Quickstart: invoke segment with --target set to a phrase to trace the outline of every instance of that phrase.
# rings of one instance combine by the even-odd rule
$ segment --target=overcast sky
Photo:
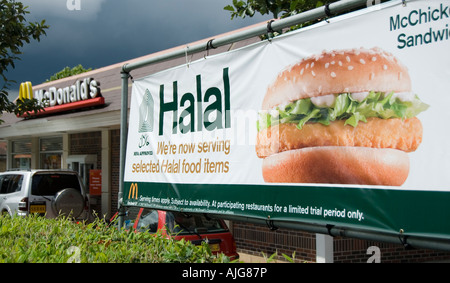
[[[9,79],[17,80],[18,85],[12,88],[12,93],[17,92],[19,83],[25,81],[31,81],[35,85],[42,83],[52,75],[67,66],[71,67],[81,64],[86,68],[98,68],[206,38],[256,23],[264,22],[270,20],[270,16],[264,16],[256,15],[252,18],[239,18],[231,20],[230,12],[222,9],[225,5],[231,4],[232,0],[52,0],[21,0],[25,5],[29,6],[30,13],[27,17],[27,21],[39,21],[44,19],[50,27],[47,31],[47,36],[43,37],[40,42],[33,42],[22,49],[24,53],[16,64],[16,68],[9,71]]]

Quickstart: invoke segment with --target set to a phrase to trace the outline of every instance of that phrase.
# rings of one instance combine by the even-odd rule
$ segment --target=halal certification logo
[[[147,88],[146,90],[139,108],[139,126],[138,133],[152,132],[153,130],[154,118],[153,111],[154,113],[154,102],[151,94],[149,90]]]
[[[148,89],[146,89],[139,107],[138,133],[140,134],[138,145],[139,149],[145,150],[143,148],[150,146],[151,147],[149,135],[147,133],[153,131],[154,119],[154,101],[150,92]],[[152,149],[147,151],[139,151],[134,153],[134,155],[140,155],[138,156],[147,155],[153,155]]]
[[[145,146],[148,146],[150,144],[149,137],[147,134],[142,134],[139,140],[139,142],[138,147],[141,148]]]

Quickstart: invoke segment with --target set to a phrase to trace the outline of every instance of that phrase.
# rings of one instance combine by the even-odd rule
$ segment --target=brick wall
[[[232,221],[231,227],[237,246],[238,252],[258,256],[271,257],[276,251],[278,255],[277,259],[284,260],[283,253],[292,258],[295,251],[295,262],[316,262],[316,247],[315,234],[296,230],[282,228],[272,231],[266,226]],[[385,263],[416,262],[450,261],[450,253],[448,252],[420,249],[416,249],[406,250],[401,243],[397,244],[379,242],[338,237],[333,238],[334,263],[365,263],[372,257],[373,253],[367,253],[368,248],[372,246],[378,247],[380,252],[380,262]]]
[[[120,163],[120,128],[115,130],[111,130],[111,212],[112,216],[117,211],[118,199],[119,185]]]
[[[385,243],[365,240],[341,238],[337,237],[334,241],[334,262],[351,263],[365,263],[374,254],[372,253],[367,254],[367,249],[371,246],[378,247],[380,252],[380,262],[385,263],[400,263],[429,262],[446,260],[446,261],[450,260],[450,252],[437,251],[424,249],[407,249],[401,244],[399,239],[399,244]]]
[[[82,154],[84,155],[89,154],[93,154],[97,155],[97,169],[101,169],[101,132],[86,132],[88,133],[83,133],[71,134],[69,138],[70,140],[70,146],[69,155],[77,155]]]
[[[257,256],[263,256],[263,254],[268,257],[277,252],[279,259],[283,259],[283,253],[292,258],[295,251],[295,258],[299,261],[315,261],[316,254],[315,251],[315,234],[300,231],[281,228],[275,230],[271,230],[266,226],[232,221],[232,231],[237,245],[238,251]]]

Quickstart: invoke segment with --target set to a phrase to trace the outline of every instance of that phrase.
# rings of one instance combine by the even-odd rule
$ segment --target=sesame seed
[[[350,57],[348,56],[346,56],[346,61],[349,62],[350,62]]]
[[[374,61],[374,62],[378,59],[375,57],[376,56],[372,57],[372,61]]]
[[[325,66],[325,68],[328,68],[329,67],[329,63],[326,63]]]
[[[342,66],[343,65],[341,61],[338,61],[339,66]]]
[[[311,68],[315,67],[314,66],[314,62],[311,63]]]
[[[372,71],[370,75],[370,80],[372,80],[375,76],[375,75]]]
[[[365,64],[365,60],[364,59],[360,59],[359,61],[361,64]]]
[[[335,61],[331,61],[331,64],[334,65],[335,63]]]
[[[302,68],[300,72],[300,73],[302,76],[304,72],[304,68]]]
[[[331,77],[335,78],[336,77],[336,73],[335,72],[331,72],[330,76],[331,74]]]
[[[353,70],[354,68],[354,67],[350,65],[349,67],[348,65],[348,70]]]
[[[316,75],[314,71],[313,71],[311,71],[311,72],[314,78]]]
[[[383,69],[386,70],[388,69],[388,66],[387,65],[383,65]]]
[[[309,67],[309,62],[306,66],[306,69],[310,68]]]

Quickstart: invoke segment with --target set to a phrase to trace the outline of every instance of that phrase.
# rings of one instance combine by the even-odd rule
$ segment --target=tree
[[[0,0],[0,73],[3,83],[0,87],[0,113],[4,112],[13,113],[17,115],[21,115],[27,112],[32,111],[36,112],[44,109],[38,103],[37,99],[18,99],[15,103],[10,101],[8,97],[8,91],[12,84],[17,83],[7,78],[6,73],[9,68],[15,68],[14,61],[20,60],[21,50],[25,43],[30,43],[31,39],[39,41],[42,36],[46,34],[45,29],[49,29],[44,20],[40,22],[29,22],[25,19],[25,15],[30,13],[23,4],[24,3],[6,0]],[[0,120],[0,123],[4,121]]]
[[[80,64],[76,66],[72,68],[71,68],[67,66],[65,68],[51,76],[50,79],[47,79],[46,82],[52,81],[75,75],[90,71],[92,70],[92,68],[86,69]]]
[[[231,15],[231,20],[238,17],[243,18],[247,16],[252,17],[258,11],[261,15],[272,14],[274,18],[284,18],[295,15],[299,13],[337,1],[335,0],[247,0],[246,2],[241,0],[233,0],[233,5],[228,5],[224,7],[224,10],[230,11]],[[297,29],[312,23],[306,23],[304,24],[291,27],[291,30]],[[277,32],[281,34],[281,31]]]
[[[283,18],[297,14],[318,7],[334,2],[336,2],[336,0],[265,0],[247,0],[247,2],[239,0],[233,0],[233,6],[228,5],[223,9],[230,11],[232,19],[239,17],[245,18],[246,15],[252,17],[256,11],[263,15],[267,14],[272,13],[274,18]]]

